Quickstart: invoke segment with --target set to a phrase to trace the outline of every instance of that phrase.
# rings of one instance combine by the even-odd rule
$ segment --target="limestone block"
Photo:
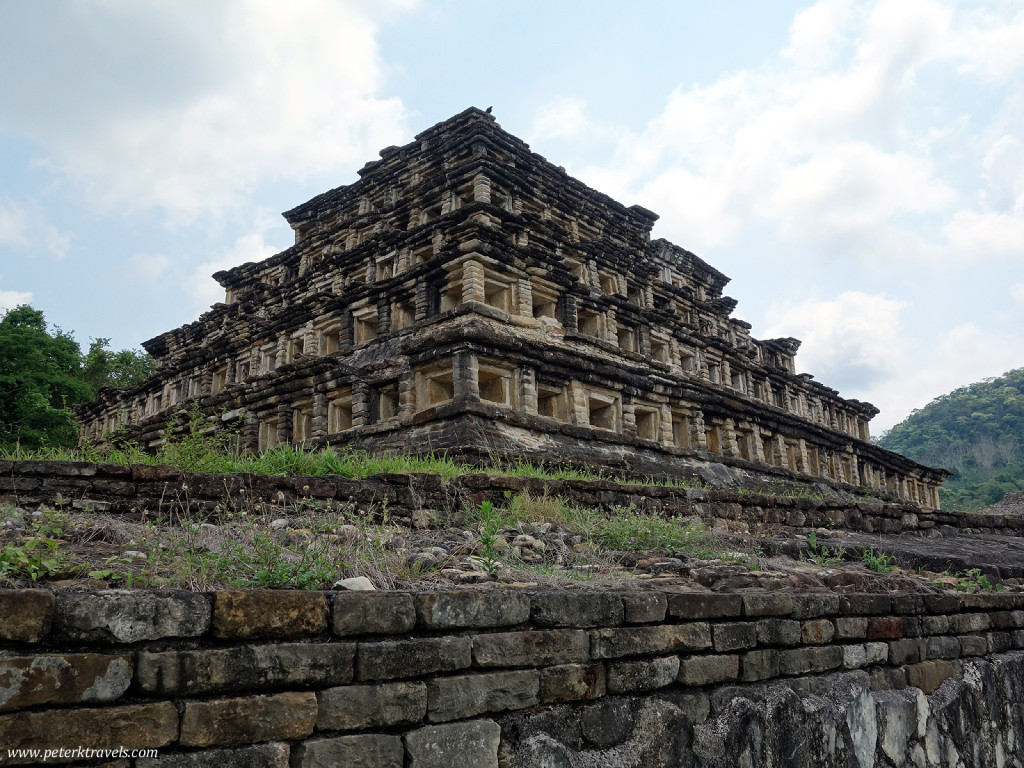
[[[823,616],[831,616],[839,613],[839,595],[834,593],[814,593],[810,594],[798,594],[792,595],[793,609],[792,616],[796,619],[811,619]]]
[[[909,686],[919,688],[925,694],[930,694],[940,686],[944,680],[954,675],[955,671],[951,663],[945,660],[932,660],[906,666],[907,681]]]
[[[743,607],[742,596],[734,594],[700,593],[670,594],[668,612],[671,617],[690,619],[701,619],[727,617],[737,617],[741,615]]]
[[[360,634],[402,634],[411,631],[416,621],[416,611],[412,595],[407,593],[382,591],[373,593],[348,592],[335,594],[332,610],[332,630],[335,635],[344,636]]]
[[[405,734],[404,740],[409,761],[408,768],[452,768],[456,766],[479,768],[498,768],[498,749],[501,732],[500,726],[492,720],[474,720],[466,722],[424,727]]]
[[[623,604],[621,598],[615,594],[570,592],[542,592],[531,597],[530,620],[540,627],[584,627],[618,625],[622,623],[624,616]]]
[[[964,635],[959,637],[959,641],[961,649],[960,656],[980,656],[985,655],[988,651],[988,644],[985,637],[978,635]]]
[[[787,616],[793,613],[794,608],[792,595],[772,592],[770,593],[751,593],[742,595],[743,609],[743,615],[747,617],[776,616]]]
[[[289,768],[290,747],[283,743],[269,743],[231,749],[212,749],[181,753],[173,753],[162,751],[158,758],[137,758],[135,764],[136,768]]]
[[[843,615],[882,615],[889,614],[892,609],[892,601],[890,596],[886,594],[846,594],[839,596],[839,613]]]
[[[912,664],[921,661],[925,656],[927,652],[927,646],[925,640],[918,638],[907,638],[905,639],[888,641],[889,652],[888,659],[891,664],[897,665]]]
[[[47,704],[74,704],[88,702],[107,702],[116,700],[127,690],[132,678],[131,657],[95,654],[66,654],[0,658],[0,712]]]
[[[468,637],[443,637],[439,638],[419,638],[407,640],[359,643],[356,665],[356,676],[359,681],[392,679],[403,677],[414,677],[437,672],[445,672],[468,668],[471,664],[472,639]]]
[[[372,685],[354,685],[331,688],[317,693],[318,709],[317,730],[354,730],[422,722],[428,708],[426,683],[420,682],[397,682]]]
[[[799,621],[784,619],[763,619],[756,622],[756,634],[758,643],[762,645],[774,645],[791,646],[801,644],[801,625]]]
[[[477,666],[488,667],[544,666],[585,662],[589,660],[589,636],[584,630],[550,630],[487,634],[478,635],[473,638],[473,655]]]
[[[954,659],[959,657],[961,649],[959,641],[957,637],[949,636],[933,636],[926,638],[926,654],[928,659]]]
[[[842,646],[826,646],[824,647],[812,647],[784,650],[779,652],[779,669],[782,674],[793,675],[821,672],[841,666],[844,658]]]
[[[685,657],[681,659],[677,677],[677,681],[685,685],[700,686],[735,680],[739,677],[739,655],[709,655]]]
[[[173,637],[195,637],[203,634],[210,628],[211,614],[210,598],[206,595],[188,592],[154,592],[119,590],[108,590],[101,592],[61,592],[56,595],[54,633],[61,639],[80,642],[129,643]]]
[[[312,733],[317,717],[317,700],[313,692],[288,692],[267,696],[254,696],[239,698],[186,702],[181,724],[180,745],[188,747],[198,747],[243,744],[268,740],[294,740],[304,738]]]
[[[292,687],[306,687],[344,684],[352,680],[355,651],[354,643],[329,643],[307,644],[292,644],[238,646],[228,649],[206,649],[190,651],[142,652],[138,653],[137,686],[145,693],[164,696],[173,696],[260,691]]]
[[[443,722],[470,717],[483,713],[522,709],[536,705],[539,701],[540,673],[535,670],[488,673],[436,678],[427,683],[428,721]]]
[[[835,627],[832,622],[826,619],[818,619],[804,622],[801,629],[801,639],[804,644],[816,644],[818,645],[831,643],[835,634]]]
[[[622,693],[654,690],[671,684],[675,681],[679,671],[680,663],[679,657],[674,655],[660,658],[610,663],[607,678],[608,691],[612,693]]]
[[[324,594],[319,592],[291,591],[259,591],[223,590],[216,593],[213,615],[213,630],[216,637],[223,639],[285,639],[320,633],[327,628],[327,606]]]
[[[54,593],[48,590],[36,589],[0,590],[0,616],[4,617],[0,625],[0,640],[32,643],[41,641],[49,631],[52,622],[54,603]]]
[[[895,616],[886,616],[882,617],[872,617],[868,619],[866,633],[866,639],[871,640],[880,640],[897,639],[902,637],[903,622],[901,617]]]
[[[885,664],[888,660],[888,644],[884,642],[869,642],[865,644],[866,656],[866,662],[868,665],[877,664]]]
[[[969,614],[959,614],[950,617],[950,632],[954,634],[962,634],[985,631],[991,627],[991,622],[989,616],[983,613],[971,613]]]
[[[472,628],[511,626],[526,622],[530,615],[530,599],[527,595],[501,591],[430,593],[416,595],[415,600],[418,619],[429,629]]]
[[[715,651],[722,653],[734,650],[754,647],[757,643],[757,635],[755,623],[737,622],[733,623],[713,624],[712,629],[713,643]]]
[[[361,734],[329,738],[321,738],[308,740],[294,748],[291,764],[291,768],[333,768],[340,766],[347,768],[401,768],[404,764],[405,751],[401,737],[396,735],[376,734]]]
[[[662,622],[666,615],[668,603],[666,594],[658,592],[636,592],[634,593],[627,593],[622,596],[625,623],[632,624],[655,622]]]
[[[551,667],[540,670],[541,677],[539,698],[542,704],[594,699],[606,695],[606,672],[603,664],[570,664]]]
[[[846,669],[860,669],[867,665],[866,658],[866,649],[864,644],[851,644],[842,646],[843,656],[843,667]]]
[[[740,679],[746,682],[752,682],[777,677],[780,671],[779,656],[780,651],[770,649],[746,652],[741,658],[741,674]]]
[[[863,617],[838,617],[834,619],[835,633],[835,638],[840,640],[859,639],[865,639],[867,630],[867,619]]]
[[[7,749],[51,749],[65,747],[110,748],[113,744],[129,749],[164,747],[173,742],[178,736],[178,711],[170,701],[142,705],[80,709],[49,710],[22,712],[0,716],[0,747],[5,751],[5,762],[15,763],[6,754]]]
[[[986,635],[989,654],[1001,653],[1008,650],[1012,647],[1012,639],[1010,634],[1006,632],[991,632]]]
[[[695,622],[687,624],[591,630],[591,657],[597,659],[648,654],[657,654],[701,650],[711,646],[711,635],[709,625],[705,622]]]

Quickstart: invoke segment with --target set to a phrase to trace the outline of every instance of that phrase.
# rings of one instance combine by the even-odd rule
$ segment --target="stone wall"
[[[698,516],[727,528],[763,535],[777,531],[823,527],[868,533],[934,535],[962,531],[1019,536],[1024,532],[1024,515],[992,515],[923,509],[913,504],[822,494],[818,497],[773,495],[770,490],[758,493],[659,485],[626,484],[610,481],[545,480],[469,473],[448,481],[429,474],[384,474],[363,478],[195,474],[165,466],[92,464],[83,462],[0,461],[0,502],[23,504],[66,504],[74,508],[118,513],[173,508],[199,513],[221,508],[242,509],[251,504],[353,506],[372,514],[385,506],[392,520],[419,527],[429,526],[433,512],[455,509],[489,499],[498,506],[507,503],[507,494],[526,493],[564,498],[570,504],[591,508],[637,508],[674,516]]]
[[[627,592],[536,592],[493,590],[440,593],[220,591],[216,593],[0,590],[0,758],[8,765],[43,761],[7,750],[100,748],[157,749],[160,756],[92,761],[57,757],[46,761],[125,766],[349,766],[362,768],[534,766],[815,765],[1021,765],[1024,720],[1019,703],[1024,679],[1024,595]]]

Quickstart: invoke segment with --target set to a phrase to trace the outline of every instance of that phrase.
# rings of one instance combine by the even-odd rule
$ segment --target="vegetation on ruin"
[[[59,328],[50,328],[42,312],[26,305],[7,311],[0,320],[0,448],[10,450],[19,448],[70,447],[78,443],[79,430],[68,406],[92,400],[102,386],[128,386],[147,377],[152,369],[152,360],[144,353],[130,350],[110,351],[108,339],[94,339],[84,355],[72,335]]]
[[[884,448],[898,452],[924,464],[946,468],[956,473],[939,488],[942,507],[950,509],[977,510],[997,502],[1007,493],[1024,489],[1024,367],[1008,372],[1001,377],[983,380],[937,398],[883,435],[878,442]]]

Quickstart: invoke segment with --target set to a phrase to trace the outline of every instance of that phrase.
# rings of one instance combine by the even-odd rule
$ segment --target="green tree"
[[[82,358],[81,377],[90,387],[94,397],[103,386],[122,388],[134,385],[148,377],[153,371],[153,360],[147,353],[133,350],[110,351],[108,338],[97,338],[92,341],[88,350]]]
[[[77,426],[67,406],[89,400],[92,395],[88,384],[80,378],[81,350],[70,335],[57,328],[50,332],[42,312],[24,304],[7,312],[0,319],[0,446],[11,447],[17,444],[30,449],[44,445],[74,446],[78,439]]]

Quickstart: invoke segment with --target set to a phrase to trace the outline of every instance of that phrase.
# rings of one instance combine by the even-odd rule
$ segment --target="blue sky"
[[[81,342],[108,336],[114,348],[129,347],[192,320],[222,296],[210,273],[271,255],[293,241],[279,213],[355,176],[384,146],[409,142],[415,133],[471,105],[492,106],[499,124],[601,192],[661,214],[654,232],[691,250],[734,279],[727,290],[757,337],[795,336],[804,340],[797,367],[847,396],[873,402],[883,410],[871,426],[876,434],[941,393],[1024,364],[1024,7],[1011,0],[823,0],[819,2],[561,2],[267,0],[8,0],[0,5],[0,308],[28,301]]]

